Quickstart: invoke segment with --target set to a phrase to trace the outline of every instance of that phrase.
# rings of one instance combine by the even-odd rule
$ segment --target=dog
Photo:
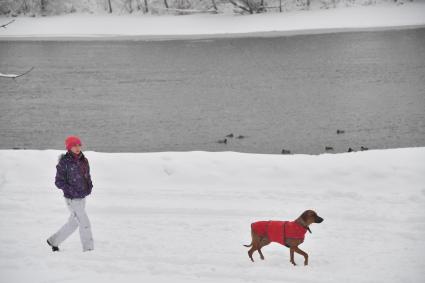
[[[304,236],[307,231],[311,232],[309,226],[313,223],[321,223],[325,220],[322,217],[318,216],[316,212],[312,210],[305,210],[298,218],[293,221],[259,221],[251,224],[251,235],[252,239],[251,244],[243,246],[247,247],[251,247],[248,253],[249,258],[254,262],[252,255],[256,250],[260,255],[261,260],[265,259],[261,249],[272,242],[276,242],[286,246],[290,249],[290,262],[295,266],[296,264],[294,260],[294,251],[304,257],[304,265],[308,265],[308,254],[299,248],[298,246],[304,242]]]

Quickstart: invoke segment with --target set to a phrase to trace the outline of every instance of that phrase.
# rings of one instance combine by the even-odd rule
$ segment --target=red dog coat
[[[287,246],[285,242],[286,238],[300,239],[304,240],[305,234],[307,229],[302,226],[294,221],[259,221],[251,224],[252,229],[257,235],[262,236],[266,236],[270,241],[275,242]]]

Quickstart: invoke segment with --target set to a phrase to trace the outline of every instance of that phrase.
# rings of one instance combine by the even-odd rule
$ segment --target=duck
[[[227,139],[226,138],[222,140],[218,140],[217,142],[221,144],[227,144]]]
[[[336,133],[338,134],[342,134],[346,132],[343,130],[337,129]]]
[[[234,136],[233,133],[229,133],[231,134],[226,135],[226,137],[231,138],[235,137]]]
[[[347,152],[353,152],[354,150],[350,147],[349,147]]]
[[[326,146],[325,149],[327,151],[332,151],[335,149],[331,146]]]
[[[362,146],[361,147],[361,151],[364,151],[369,149],[369,148]]]
[[[291,154],[291,151],[290,150],[282,149],[281,154]]]

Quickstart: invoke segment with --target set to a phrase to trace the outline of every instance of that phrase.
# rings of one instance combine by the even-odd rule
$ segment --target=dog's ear
[[[312,210],[307,210],[303,212],[300,217],[304,222],[305,223],[308,225],[316,221],[317,216],[316,212]]]
[[[305,222],[307,222],[309,217],[309,210],[307,210],[303,212],[300,217],[301,217],[301,219]]]

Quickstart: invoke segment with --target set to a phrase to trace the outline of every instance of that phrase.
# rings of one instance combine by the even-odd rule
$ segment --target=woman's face
[[[81,145],[76,145],[72,147],[71,146],[71,151],[75,154],[79,154],[81,151]]]

